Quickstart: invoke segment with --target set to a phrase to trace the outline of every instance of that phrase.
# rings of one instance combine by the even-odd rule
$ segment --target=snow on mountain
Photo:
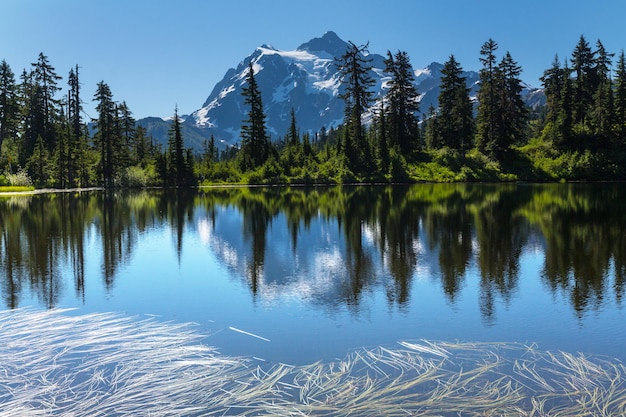
[[[217,83],[201,108],[186,117],[183,125],[195,134],[193,142],[186,145],[198,149],[198,135],[208,138],[213,135],[219,144],[232,145],[240,141],[241,125],[248,111],[241,93],[246,82],[249,64],[252,64],[262,97],[266,118],[267,130],[273,141],[285,135],[289,127],[291,110],[295,112],[297,123],[301,133],[308,132],[313,135],[323,127],[327,129],[338,126],[343,121],[345,105],[341,99],[342,85],[336,61],[346,50],[348,44],[331,31],[298,46],[297,50],[285,51],[264,43],[235,67],[228,70],[221,81]],[[426,113],[430,105],[437,106],[442,64],[433,62],[427,68],[414,70],[415,84],[421,96],[420,103],[421,111]],[[388,77],[384,72],[384,56],[372,53],[367,56],[373,68],[370,74],[375,81],[374,89],[376,97],[384,94]],[[478,72],[468,71],[463,74],[471,91],[470,95],[475,96],[478,89]],[[526,92],[536,103],[540,103],[542,94],[537,94],[536,89],[528,88]],[[168,138],[155,137],[166,144]],[[156,126],[152,117],[151,125]]]
[[[260,46],[234,69],[230,69],[213,90],[202,107],[191,115],[186,122],[200,128],[208,129],[215,137],[231,144],[238,142],[242,122],[246,117],[246,109],[243,103],[242,91],[245,86],[249,64],[252,64],[262,97],[267,118],[267,129],[274,139],[285,134],[289,125],[291,109],[293,108],[301,131],[317,132],[323,125],[327,127],[336,126],[342,120],[343,105],[338,98],[341,86],[334,58],[341,51],[345,51],[347,44],[331,31],[320,38],[313,39],[293,51],[282,51],[268,45]]]

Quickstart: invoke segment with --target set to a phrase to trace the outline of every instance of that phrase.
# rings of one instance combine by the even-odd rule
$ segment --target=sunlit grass
[[[197,334],[192,324],[161,323],[155,318],[141,319],[110,313],[73,316],[62,310],[48,311],[17,310],[0,312],[0,416],[46,415],[71,416],[179,415],[184,416],[220,415],[313,415],[404,416],[408,415],[475,416],[499,415],[516,416],[605,416],[626,414],[626,369],[620,361],[563,352],[544,352],[531,345],[496,343],[486,344],[464,343],[402,342],[394,347],[376,347],[351,352],[343,360],[299,366],[278,363],[271,365],[251,358],[229,357],[202,343],[204,336]]]
[[[32,186],[0,186],[0,193],[12,193],[21,192],[34,191],[36,187]]]

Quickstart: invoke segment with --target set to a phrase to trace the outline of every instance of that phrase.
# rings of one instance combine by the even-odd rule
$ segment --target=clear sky
[[[551,64],[556,53],[562,60],[568,58],[582,33],[593,46],[599,38],[608,51],[617,54],[626,47],[626,0],[428,0],[316,0],[305,2],[294,0],[170,0],[0,0],[0,60],[5,59],[17,77],[43,52],[63,79],[61,86],[65,89],[69,70],[78,63],[82,85],[82,95],[87,113],[93,113],[92,98],[98,82],[105,81],[111,88],[115,100],[126,102],[136,118],[151,116],[169,117],[177,104],[181,115],[189,113],[201,107],[213,88],[229,68],[234,67],[258,46],[266,42],[279,49],[289,50],[332,29],[343,39],[359,44],[369,43],[371,52],[383,54],[388,50],[407,52],[415,68],[422,68],[434,61],[444,63],[452,53],[466,70],[479,70],[479,47],[491,37],[499,44],[499,57],[508,50],[523,69],[522,80],[540,87],[539,77]]]

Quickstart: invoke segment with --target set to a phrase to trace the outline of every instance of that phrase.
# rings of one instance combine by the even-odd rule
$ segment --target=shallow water
[[[623,184],[475,185],[419,184],[414,186],[306,188],[234,188],[174,191],[94,192],[0,198],[0,278],[0,296],[3,309],[31,306],[38,308],[77,307],[70,315],[103,312],[158,316],[159,321],[195,322],[202,333],[210,334],[206,342],[228,355],[256,357],[271,363],[305,364],[342,358],[354,349],[396,345],[397,341],[423,339],[438,341],[536,343],[543,350],[564,350],[626,359],[623,301],[626,266],[626,197]]]
[[[0,416],[47,415],[69,416],[78,415],[134,416],[141,415],[195,416],[218,415],[315,415],[404,416],[408,415],[469,416],[503,415],[520,417],[538,415],[578,416],[623,415],[626,411],[626,367],[617,361],[579,354],[540,351],[535,346],[515,343],[434,343],[430,341],[402,342],[393,348],[381,347],[354,350],[340,360],[296,366],[279,363],[272,364],[256,359],[221,355],[212,348],[198,343],[200,337],[194,325],[165,323],[155,318],[142,319],[114,313],[67,315],[68,311],[17,309],[0,312]]]

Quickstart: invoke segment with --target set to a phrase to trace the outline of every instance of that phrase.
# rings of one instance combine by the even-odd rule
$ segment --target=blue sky
[[[472,1],[448,0],[316,0],[312,1],[192,0],[0,0],[0,59],[5,59],[17,77],[43,52],[63,79],[61,86],[65,89],[68,71],[77,64],[81,67],[82,94],[86,112],[94,116],[92,99],[97,83],[103,80],[111,87],[115,101],[126,101],[136,118],[151,116],[170,117],[176,104],[180,114],[189,113],[201,107],[214,86],[230,67],[234,67],[257,47],[265,42],[279,49],[292,50],[308,40],[333,30],[343,39],[359,44],[369,43],[371,52],[383,54],[387,51],[407,51],[415,68],[422,68],[434,61],[444,63],[452,53],[465,69],[479,70],[479,49],[491,37],[499,44],[499,57],[508,50],[523,69],[522,78],[531,85],[540,86],[539,77],[551,64],[556,53],[562,60],[569,57],[582,33],[593,46],[599,38],[608,50],[617,54],[626,47],[626,2],[622,0],[536,0],[516,1],[476,0]]]

